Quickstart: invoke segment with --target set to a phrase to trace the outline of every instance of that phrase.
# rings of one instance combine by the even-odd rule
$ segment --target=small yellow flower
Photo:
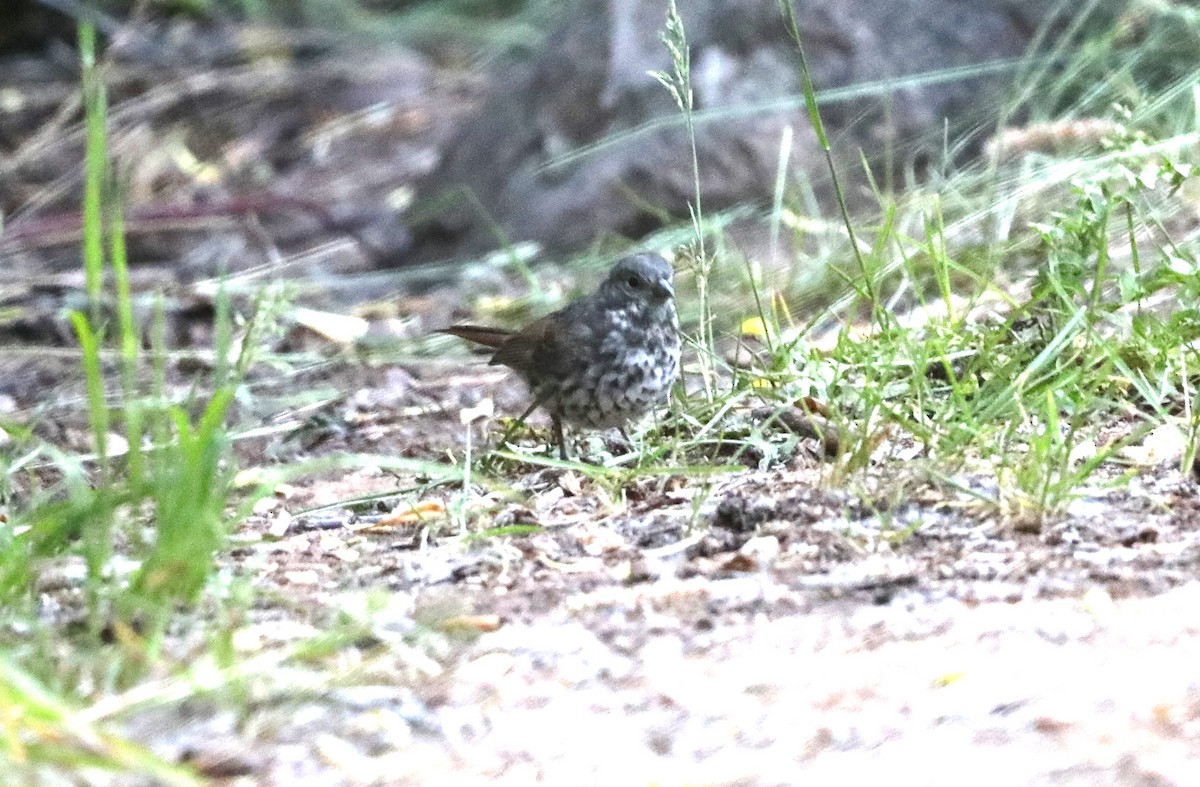
[[[766,339],[768,332],[767,326],[762,318],[757,316],[744,319],[741,324],[740,328],[740,332],[742,336]]]

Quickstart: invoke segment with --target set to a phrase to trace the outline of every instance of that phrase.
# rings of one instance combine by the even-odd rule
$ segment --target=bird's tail
[[[467,325],[457,325],[434,331],[436,333],[450,334],[487,347],[498,348],[513,335],[512,331],[497,328]]]

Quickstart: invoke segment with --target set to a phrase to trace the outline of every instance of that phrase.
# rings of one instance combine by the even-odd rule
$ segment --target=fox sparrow
[[[560,457],[567,459],[562,423],[589,428],[621,427],[665,400],[679,369],[680,339],[674,296],[672,267],[660,255],[641,252],[618,261],[595,292],[542,318],[518,332],[463,324],[439,330],[495,349],[490,364],[512,367],[528,384],[534,400],[521,419],[540,406],[551,416]]]

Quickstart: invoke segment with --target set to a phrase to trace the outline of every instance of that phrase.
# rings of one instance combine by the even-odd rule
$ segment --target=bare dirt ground
[[[445,488],[406,498],[390,515],[333,508],[291,518],[288,512],[397,487],[397,478],[369,469],[297,485],[242,526],[225,565],[260,591],[238,640],[265,658],[330,627],[332,609],[371,623],[333,656],[259,676],[248,689],[255,699],[241,718],[217,701],[151,715],[132,727],[160,752],[235,763],[266,783],[409,784],[532,783],[781,784],[885,778],[903,784],[1188,784],[1200,750],[1200,686],[1195,673],[1200,631],[1191,610],[1200,600],[1196,485],[1164,467],[1147,470],[1124,489],[1081,496],[1068,514],[1032,532],[934,486],[911,486],[902,503],[883,511],[871,507],[862,486],[899,484],[907,473],[885,459],[851,483],[830,483],[828,466],[812,445],[784,465],[696,479],[653,477],[632,480],[615,492],[569,471],[526,470],[511,478],[524,494],[495,501],[496,521],[538,524],[541,532],[466,540],[436,514],[425,524],[403,516],[417,501],[452,506],[461,489]],[[385,428],[387,412],[374,409],[373,429]]]
[[[1134,479],[1109,488],[1098,475],[1061,516],[1036,523],[979,500],[997,491],[995,477],[964,469],[950,486],[925,470],[914,446],[881,444],[867,469],[845,474],[813,440],[800,440],[779,463],[717,472],[618,476],[508,464],[499,485],[485,475],[469,488],[366,462],[294,478],[238,528],[220,564],[224,594],[253,586],[234,637],[245,678],[189,686],[178,702],[171,681],[141,689],[147,699],[114,716],[121,731],[171,760],[188,761],[218,784],[795,784],[874,779],[901,784],[1185,785],[1195,782],[1200,751],[1200,549],[1198,485],[1169,458],[1145,452],[1127,462]],[[522,389],[502,373],[425,351],[407,358],[370,362],[292,325],[275,350],[324,348],[324,359],[280,377],[261,372],[239,417],[276,430],[236,446],[243,466],[283,467],[355,454],[439,462],[463,455],[462,408],[489,396],[504,414],[522,410]],[[79,377],[56,315],[80,284],[62,260],[71,241],[69,215],[59,224],[9,224],[6,303],[22,306],[0,326],[3,406],[11,418],[36,423],[39,437],[72,450],[86,450]],[[197,108],[212,100],[239,123],[225,130],[224,160],[269,160],[294,191],[326,196],[364,182],[377,198],[397,183],[378,171],[382,160],[415,172],[440,123],[414,109],[327,139],[288,157],[266,156],[315,120],[288,97],[311,93],[311,82],[282,78],[263,100],[248,81],[189,93]],[[144,213],[144,283],[169,280],[179,348],[203,345],[212,304],[189,287],[222,266],[212,256],[242,260],[333,242],[328,223],[260,219],[225,180],[234,214],[166,228],[160,213]],[[370,324],[407,340],[447,316],[461,282],[411,288],[413,273],[372,273],[372,264],[340,246],[315,260],[297,254],[270,279],[294,278],[304,303],[335,309],[365,291],[389,309]],[[9,170],[10,199],[33,222],[29,200],[62,173]],[[169,201],[198,188],[166,165],[140,195]],[[166,649],[175,665],[207,657],[186,616]],[[510,530],[472,537],[454,519],[463,499],[482,521]],[[435,88],[469,101],[460,85],[431,77],[408,98],[428,110]],[[29,145],[17,159],[38,171],[66,149]],[[79,599],[67,565],[47,576],[45,591]],[[160,142],[191,116],[154,112]],[[182,386],[197,367],[184,353],[172,369]],[[379,77],[354,107],[375,102],[387,81]],[[271,405],[298,391],[312,394],[308,405]],[[148,106],[131,98],[126,119]]]

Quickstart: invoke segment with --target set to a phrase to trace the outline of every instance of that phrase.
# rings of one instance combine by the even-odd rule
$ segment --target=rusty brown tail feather
[[[433,331],[433,332],[453,335],[487,347],[497,348],[514,335],[514,331],[489,327],[466,325],[457,325]]]

